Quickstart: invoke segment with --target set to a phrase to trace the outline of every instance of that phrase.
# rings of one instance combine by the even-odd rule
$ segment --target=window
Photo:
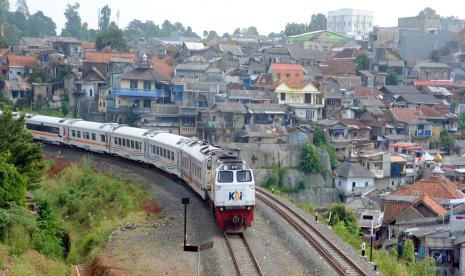
[[[93,141],[96,141],[96,134],[95,133],[91,133],[91,137]]]
[[[126,139],[122,139],[123,144],[122,144],[125,148],[126,144]]]
[[[352,182],[352,187],[355,187],[356,183],[357,182]]]
[[[144,90],[151,90],[151,81],[145,81],[143,82],[144,88]]]
[[[171,152],[171,160],[174,161],[174,152]]]
[[[163,157],[166,158],[166,149],[163,149]]]
[[[122,139],[120,138],[118,138],[118,145],[122,145]]]
[[[286,73],[286,78],[290,79],[288,78],[290,78],[290,73]]]
[[[218,176],[217,182],[218,181],[220,183],[232,183],[233,181],[233,172],[231,171],[219,171]]]
[[[74,130],[72,130],[72,137],[75,137],[76,135],[76,131]]]
[[[134,141],[132,140],[130,141],[131,147],[131,148],[135,148]]]
[[[118,145],[118,139],[116,136],[114,139],[114,144],[117,145]]]
[[[101,142],[105,142],[106,140],[106,139],[105,135],[100,135],[100,140]]]
[[[280,80],[281,78],[281,74],[279,72],[277,75],[277,79]]]
[[[368,187],[368,182],[366,180],[365,185],[365,187]]]
[[[26,127],[27,129],[32,130],[44,132],[50,133],[59,134],[59,129],[58,127],[54,127],[45,125],[41,125],[28,123],[27,122]]]
[[[252,181],[252,175],[250,170],[241,170],[236,172],[236,177],[238,182],[248,182]]]
[[[93,90],[91,89],[89,89],[89,96],[92,97],[93,97]]]
[[[90,133],[88,132],[83,133],[85,134],[85,138],[86,140],[90,140]]]
[[[151,108],[151,100],[143,100],[143,107],[146,108]]]
[[[158,147],[156,147],[156,153],[159,157],[161,154],[161,149]]]
[[[285,101],[286,99],[286,94],[284,93],[280,93],[280,99],[281,101]]]
[[[138,81],[136,80],[130,80],[130,88],[133,89],[138,89]]]
[[[77,131],[77,138],[81,138],[81,132],[79,131]]]

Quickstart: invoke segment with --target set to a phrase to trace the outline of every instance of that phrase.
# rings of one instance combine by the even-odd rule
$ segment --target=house
[[[84,71],[81,79],[76,82],[79,93],[83,95],[85,99],[89,100],[93,100],[97,99],[98,93],[98,88],[106,85],[106,72],[101,72],[97,67],[93,66],[92,67]]]
[[[29,106],[33,101],[33,92],[31,84],[27,82],[21,78],[18,78],[13,80],[5,80],[4,83],[3,96],[14,104]]]
[[[209,69],[210,65],[209,63],[184,63],[177,65],[175,68],[175,78],[180,79],[196,79],[200,81],[206,81],[207,79],[207,70]]]
[[[8,75],[8,57],[9,53],[10,53],[8,48],[0,48],[0,77],[6,78],[4,77]]]
[[[270,68],[272,63],[277,63],[284,64],[292,62],[291,61],[291,57],[287,48],[281,45],[276,45],[274,46],[266,46],[261,48],[257,50],[257,52],[262,54],[264,62],[266,66],[267,72]]]
[[[201,113],[202,124],[199,128],[199,136],[204,140],[208,140],[211,144],[220,143],[231,143],[235,141],[238,133],[244,129],[245,122],[245,118],[247,111],[244,105],[240,103],[230,102],[217,102],[208,110]]]
[[[286,45],[288,51],[291,57],[294,62],[302,65],[303,66],[312,66],[321,64],[325,62],[325,58],[323,54],[320,50],[308,48],[307,49],[297,44],[290,44]]]
[[[362,85],[364,86],[371,87],[381,87],[385,85],[386,83],[386,78],[387,74],[385,73],[374,71],[362,70],[358,70],[358,74],[361,78]]]
[[[276,122],[271,124],[248,124],[244,126],[244,130],[240,132],[236,135],[236,141],[240,143],[268,144],[283,144],[287,142],[287,133],[286,128]]]
[[[135,113],[143,114],[152,113],[152,109],[161,104],[170,104],[176,100],[176,96],[171,93],[171,80],[152,68],[147,64],[141,64],[140,66],[133,70],[120,76],[121,88],[113,88],[112,93],[115,97],[115,108],[128,107],[132,107]]]
[[[345,126],[347,131],[345,135],[347,138],[353,141],[370,141],[371,139],[370,133],[371,127],[368,126],[361,121],[360,120],[348,119],[341,119],[339,122],[340,125]]]
[[[33,83],[33,93],[34,97],[33,104],[35,108],[39,108],[45,105],[55,109],[60,109],[61,105],[62,97],[64,93],[62,83]]]
[[[395,101],[400,95],[411,94],[417,95],[421,93],[416,87],[412,86],[404,86],[390,85],[386,85],[379,89],[381,90],[383,94],[383,99],[391,101]]]
[[[418,108],[420,105],[424,105],[432,107],[438,104],[439,104],[439,100],[432,95],[430,94],[401,94],[397,99],[394,105],[400,107],[405,107]]]
[[[354,192],[356,188],[364,188],[374,186],[374,176],[364,167],[355,159],[350,159],[340,164],[336,169],[335,186],[341,198],[343,199]]]
[[[305,78],[305,71],[302,65],[298,64],[296,64],[274,63],[270,65],[269,72],[272,75],[274,83],[282,80],[286,81],[297,82],[303,82]]]
[[[426,61],[419,61],[412,69],[412,76],[420,80],[449,80],[451,71],[450,67],[446,64],[442,63]]]
[[[378,179],[390,176],[391,168],[391,153],[377,150],[369,150],[367,151],[362,151],[357,153],[357,158],[361,165],[367,169],[374,177]]]
[[[322,109],[324,105],[324,99],[318,89],[310,83],[306,83],[302,81],[279,81],[274,91],[278,97],[279,104],[308,104],[319,110],[320,115],[322,113]]]
[[[303,125],[299,125],[301,126],[287,128],[288,138],[288,144],[293,145],[303,145],[309,143],[313,143],[313,131],[310,127]]]
[[[282,105],[276,104],[247,104],[246,106],[248,113],[246,117],[246,124],[267,124],[265,125],[276,123],[281,125],[285,125],[287,118],[287,113]]]
[[[10,54],[8,57],[8,80],[17,80],[19,77],[24,78],[31,74],[33,69],[38,68],[41,66],[40,62],[37,56],[21,56]]]
[[[391,108],[390,111],[392,115],[394,122],[397,123],[396,130],[396,134],[401,134],[409,136],[413,142],[421,144],[428,148],[429,142],[432,136],[432,124],[423,119],[420,119],[414,109],[408,108]]]
[[[218,46],[219,50],[223,53],[230,53],[234,56],[236,57],[240,57],[244,56],[244,54],[240,46],[228,44],[219,44]]]
[[[239,102],[245,104],[268,104],[277,103],[278,99],[275,93],[271,91],[261,90],[244,90],[230,89],[227,96],[227,102]]]

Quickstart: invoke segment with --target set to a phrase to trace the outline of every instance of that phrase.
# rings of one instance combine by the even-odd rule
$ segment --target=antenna
[[[100,29],[101,26],[100,25],[101,20],[101,16],[100,9],[97,9],[98,15],[98,20],[97,24],[99,31]]]
[[[120,15],[120,10],[118,9],[116,14],[117,22],[116,22],[118,27],[119,27]]]

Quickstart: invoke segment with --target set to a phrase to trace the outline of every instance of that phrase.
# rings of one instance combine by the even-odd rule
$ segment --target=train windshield
[[[232,183],[233,181],[233,171],[219,171],[218,174],[218,182],[221,183]]]
[[[250,170],[239,170],[241,171],[237,171],[236,174],[237,182],[248,182],[252,181],[252,175]]]

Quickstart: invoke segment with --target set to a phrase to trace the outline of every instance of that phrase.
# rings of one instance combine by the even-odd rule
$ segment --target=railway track
[[[262,188],[256,187],[256,197],[275,211],[295,229],[303,238],[307,240],[312,247],[320,254],[339,275],[369,275],[349,258],[335,245],[317,229],[304,218],[285,204],[280,200],[271,195]]]
[[[225,240],[228,248],[233,260],[234,265],[236,269],[238,275],[242,276],[251,275],[257,275],[262,276],[264,274],[259,265],[257,259],[252,250],[246,238],[243,233],[234,234],[230,234],[224,233]]]

